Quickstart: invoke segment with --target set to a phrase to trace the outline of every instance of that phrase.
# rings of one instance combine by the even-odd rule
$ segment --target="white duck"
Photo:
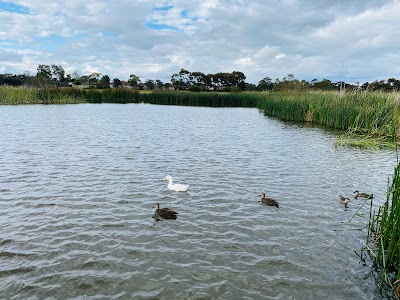
[[[181,184],[173,184],[173,180],[171,176],[169,175],[162,179],[168,181],[168,185],[167,187],[171,190],[175,191],[186,192],[188,189],[189,185]]]

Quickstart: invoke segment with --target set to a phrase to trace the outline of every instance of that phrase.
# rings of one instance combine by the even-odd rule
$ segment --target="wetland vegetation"
[[[395,169],[392,181],[388,186],[387,197],[386,202],[376,210],[373,211],[372,200],[371,204],[370,219],[368,227],[368,236],[364,251],[368,253],[373,260],[376,268],[381,275],[381,279],[380,286],[388,285],[395,289],[397,296],[400,297],[400,232],[399,227],[400,223],[400,163]]]

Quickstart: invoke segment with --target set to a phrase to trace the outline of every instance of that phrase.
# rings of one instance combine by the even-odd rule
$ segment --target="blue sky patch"
[[[180,14],[181,17],[184,18],[188,18],[188,11],[187,10],[183,10]]]
[[[176,27],[164,24],[160,24],[154,21],[150,21],[145,25],[149,28],[155,30],[178,30],[178,28]]]
[[[43,44],[46,50],[55,50],[64,45],[65,43],[65,38],[61,36],[57,35],[51,35],[51,36],[43,38],[39,38],[35,40],[41,44],[41,47],[43,47]]]
[[[21,50],[23,50],[27,48],[24,44],[17,40],[11,39],[4,39],[0,40],[0,46],[4,48],[4,49],[8,48],[12,49],[16,51]]]
[[[0,11],[5,11],[20,14],[29,14],[29,8],[27,7],[18,5],[14,3],[8,2],[0,2]]]

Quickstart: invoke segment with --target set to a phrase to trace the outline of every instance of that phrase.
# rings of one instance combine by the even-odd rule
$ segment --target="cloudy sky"
[[[20,74],[26,71],[35,76],[38,64],[60,64],[68,74],[77,71],[81,76],[96,72],[123,80],[134,74],[143,79],[159,79],[169,83],[172,74],[178,73],[181,68],[206,73],[241,71],[247,76],[247,82],[256,84],[263,77],[281,78],[292,72],[298,80],[329,79],[335,82],[344,77],[349,83],[370,81],[392,77],[400,79],[400,0],[177,0],[116,0],[112,1],[98,0],[50,0],[12,0],[4,2],[0,1],[0,73]]]

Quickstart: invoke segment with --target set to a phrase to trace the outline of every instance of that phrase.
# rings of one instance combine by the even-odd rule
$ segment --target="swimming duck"
[[[373,194],[369,194],[357,191],[353,192],[355,193],[354,198],[358,199],[359,198],[371,199],[373,198]]]
[[[343,204],[344,204],[345,209],[347,210],[348,208],[348,204],[350,201],[350,199],[345,197],[341,195],[339,195],[339,201]]]
[[[279,205],[278,201],[270,197],[268,197],[264,194],[266,193],[262,193],[260,194],[261,198],[261,202],[264,203],[269,206],[277,206],[275,207],[279,208]]]
[[[161,208],[160,210],[160,206],[158,202],[153,208],[156,208],[154,216],[153,216],[157,221],[161,219],[176,219],[178,213],[168,208]]]
[[[173,180],[171,176],[169,175],[162,179],[168,181],[168,186],[167,186],[170,190],[177,191],[186,192],[188,189],[189,185],[181,184],[173,184]]]

